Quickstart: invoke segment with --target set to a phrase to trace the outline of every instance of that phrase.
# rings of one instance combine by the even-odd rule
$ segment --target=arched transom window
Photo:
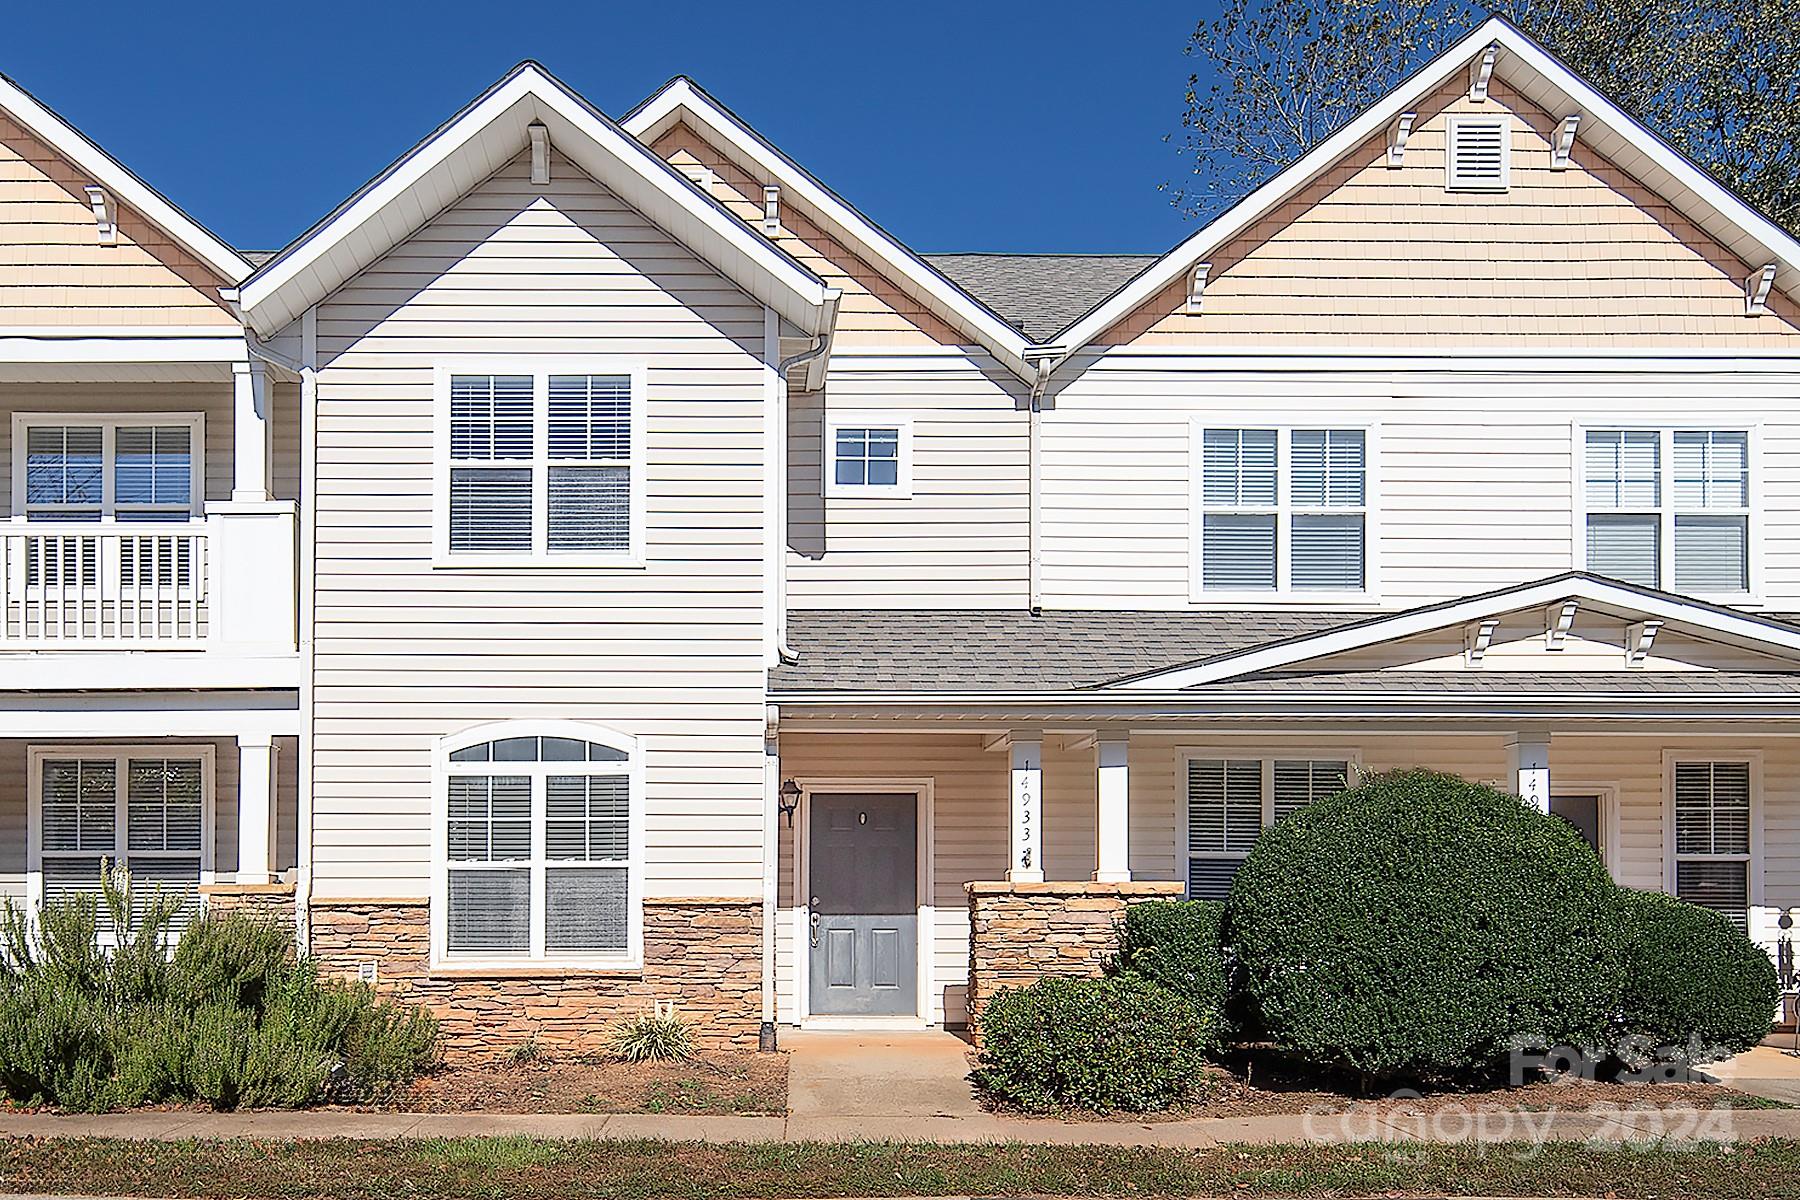
[[[464,734],[443,743],[439,829],[441,866],[434,928],[439,960],[451,964],[532,960],[622,962],[635,959],[640,942],[638,866],[641,836],[635,748],[631,738],[585,726],[510,723]]]

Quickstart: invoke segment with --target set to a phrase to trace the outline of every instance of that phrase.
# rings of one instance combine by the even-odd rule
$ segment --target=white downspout
[[[1041,474],[1041,420],[1042,400],[1054,371],[1067,356],[1063,348],[1050,346],[1031,346],[1024,351],[1024,361],[1036,369],[1029,393],[1027,498],[1028,510],[1028,611],[1035,616],[1041,611],[1041,540],[1039,486]]]
[[[840,289],[827,289],[822,312],[822,332],[813,339],[807,349],[780,361],[778,368],[777,429],[780,482],[778,496],[777,647],[781,663],[794,663],[798,655],[787,642],[786,561],[788,538],[788,503],[786,481],[790,466],[788,459],[788,374],[794,367],[805,366],[829,355],[842,296]]]

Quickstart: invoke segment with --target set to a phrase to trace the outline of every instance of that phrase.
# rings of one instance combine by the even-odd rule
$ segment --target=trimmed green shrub
[[[1119,949],[1110,971],[1136,974],[1191,1001],[1200,1011],[1224,1014],[1227,1010],[1229,961],[1222,938],[1226,906],[1220,901],[1147,901],[1128,905],[1119,928]]]
[[[1622,1023],[1627,1034],[1642,1039],[1645,1051],[1660,1051],[1654,1057],[1699,1063],[1717,1060],[1751,1048],[1769,1033],[1779,993],[1776,973],[1770,957],[1722,914],[1659,893],[1625,890],[1622,895],[1629,936]]]
[[[1022,989],[1003,989],[990,999],[978,1018],[979,1052],[971,1079],[994,1099],[1028,1111],[1041,1112],[1071,1109],[1142,1112],[1165,1110],[1189,1096],[1199,1083],[1207,1054],[1213,1049],[1217,1015],[1137,975],[1127,974],[1104,978],[1045,977]]]
[[[161,1102],[202,1100],[218,1108],[308,1105],[325,1099],[366,1100],[385,1097],[431,1062],[437,1024],[425,1010],[378,999],[367,986],[323,979],[312,961],[294,955],[284,929],[240,915],[209,916],[189,927],[170,951],[168,930],[175,906],[159,898],[133,908],[124,874],[107,874],[103,902],[77,897],[42,906],[34,928],[14,905],[0,912],[0,1094],[25,1103],[50,1103],[69,1110],[96,1111]],[[118,934],[116,948],[102,953],[96,938],[102,909]]]
[[[1446,774],[1412,770],[1382,775],[1307,807],[1261,836],[1235,880],[1227,903],[1230,934],[1257,1021],[1275,1043],[1315,1064],[1344,1067],[1372,1076],[1454,1081],[1491,1077],[1504,1069],[1516,1036],[1596,1050],[1610,1043],[1626,977],[1622,901],[1599,859],[1568,824],[1530,808],[1514,796]]]

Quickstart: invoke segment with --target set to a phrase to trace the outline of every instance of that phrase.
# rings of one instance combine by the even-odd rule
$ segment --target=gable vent
[[[1510,129],[1506,118],[1481,117],[1477,118],[1453,118],[1448,122],[1447,189],[1463,191],[1505,191],[1509,182]]]

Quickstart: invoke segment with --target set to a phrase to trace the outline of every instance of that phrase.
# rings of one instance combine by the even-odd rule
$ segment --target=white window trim
[[[1380,424],[1346,419],[1328,414],[1300,414],[1269,420],[1215,414],[1192,417],[1189,432],[1189,497],[1190,601],[1211,606],[1313,605],[1374,604],[1380,601]],[[1207,429],[1274,430],[1277,434],[1277,528],[1276,533],[1277,587],[1273,590],[1208,590],[1204,580],[1204,434]],[[1364,433],[1364,501],[1361,508],[1295,508],[1291,501],[1291,435],[1295,429],[1353,430]],[[1361,590],[1296,589],[1291,586],[1291,520],[1297,511],[1302,515],[1318,512],[1345,515],[1360,511],[1364,519],[1364,586]]]
[[[22,524],[27,523],[26,484],[27,429],[34,426],[76,426],[99,427],[103,430],[102,467],[103,491],[100,524],[116,522],[114,473],[116,432],[120,426],[187,427],[190,435],[190,518],[197,520],[204,514],[206,486],[205,461],[205,419],[203,413],[146,411],[93,413],[15,412],[12,418],[12,476],[10,522]]]
[[[115,794],[114,852],[106,856],[116,868],[122,857],[129,858],[129,848],[121,849],[128,836],[127,777],[125,766],[130,758],[196,759],[201,762],[202,795],[201,802],[200,886],[204,887],[215,882],[215,825],[216,789],[215,748],[211,744],[50,744],[28,746],[27,813],[27,877],[26,902],[29,916],[33,921],[43,901],[42,774],[45,761],[113,759],[119,764]]]
[[[1763,476],[1761,423],[1724,421],[1703,425],[1649,421],[1600,421],[1573,424],[1571,435],[1572,569],[1587,572],[1587,558],[1586,437],[1590,431],[1651,431],[1659,433],[1659,590],[1739,606],[1761,606],[1765,596],[1765,555],[1763,551]],[[1675,550],[1674,519],[1677,512],[1673,492],[1673,441],[1677,432],[1738,432],[1747,433],[1748,505],[1747,509],[1747,591],[1680,593],[1675,584]],[[1735,516],[1741,510],[1689,510]]]
[[[1750,927],[1753,937],[1756,927],[1754,910],[1762,904],[1764,865],[1763,836],[1763,752],[1758,749],[1702,749],[1668,750],[1663,751],[1663,820],[1662,825],[1663,891],[1672,896],[1676,895],[1677,860],[1706,861],[1738,861],[1741,856],[1699,855],[1679,855],[1677,849],[1674,775],[1677,764],[1726,763],[1748,764],[1750,779],[1749,850],[1747,858],[1747,890],[1746,907],[1750,912]]]
[[[643,740],[601,726],[569,721],[516,720],[483,725],[438,739],[433,745],[433,782],[431,816],[431,862],[432,866],[430,970],[436,972],[490,974],[552,970],[637,972],[643,968],[644,864],[645,860]],[[543,901],[547,838],[545,790],[537,781],[551,774],[625,774],[628,788],[627,947],[621,954],[526,954],[498,956],[449,955],[447,948],[448,873],[448,781],[454,775],[524,775],[533,778],[531,806],[531,945],[543,945],[546,914]],[[597,764],[560,762],[450,763],[453,751],[497,739],[527,736],[565,737],[600,743],[627,754],[624,763]]]
[[[451,357],[438,360],[434,369],[433,402],[433,567],[489,569],[530,568],[639,568],[645,565],[644,537],[645,515],[647,364],[641,360],[606,357],[549,357],[527,353],[514,356]],[[449,549],[450,391],[452,375],[530,375],[533,379],[533,549],[527,553],[453,552]],[[558,374],[629,377],[631,381],[628,548],[622,552],[548,553],[548,376]]]
[[[828,498],[893,499],[910,499],[913,494],[913,421],[911,417],[882,413],[849,413],[826,416],[823,423],[822,476],[823,494]],[[898,458],[897,481],[894,485],[836,484],[837,432],[845,428],[891,428],[898,429]]]
[[[1509,190],[1513,127],[1510,115],[1503,114],[1465,114],[1449,116],[1446,120],[1445,145],[1445,187],[1447,191],[1496,194]],[[1501,129],[1500,179],[1497,184],[1463,182],[1456,173],[1453,147],[1459,129],[1464,126],[1495,126]]]
[[[1191,763],[1198,760],[1261,761],[1262,831],[1274,825],[1274,762],[1279,761],[1346,761],[1347,786],[1354,786],[1364,775],[1361,748],[1273,750],[1254,745],[1250,747],[1184,746],[1179,752],[1181,768],[1177,783],[1179,800],[1176,839],[1178,877],[1183,886],[1183,898],[1190,898],[1191,878],[1189,833],[1190,817],[1188,799]],[[1205,851],[1208,857],[1223,861],[1236,857]]]

